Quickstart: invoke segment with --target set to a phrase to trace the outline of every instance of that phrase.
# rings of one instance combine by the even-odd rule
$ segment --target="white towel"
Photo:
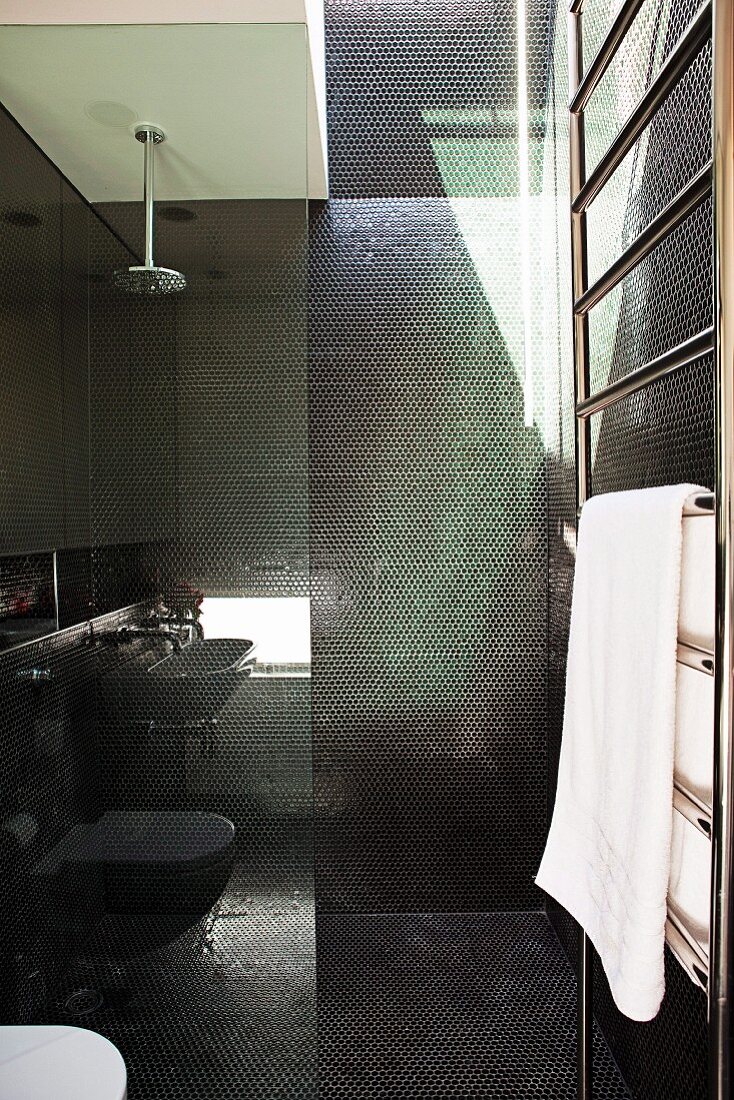
[[[671,867],[667,901],[669,910],[678,915],[682,922],[693,934],[707,954],[709,945],[709,923],[711,844],[709,839],[678,812],[673,815],[672,832]]]
[[[584,928],[599,954],[617,1007],[633,1020],[646,1021],[656,1016],[664,993],[664,940],[671,848],[677,630],[680,588],[683,503],[696,486],[681,485],[596,496],[586,502],[580,522],[571,619],[564,723],[557,792],[551,827],[536,882],[560,902]]]
[[[713,649],[715,629],[715,599],[716,521],[713,515],[686,517],[683,522],[682,565],[679,622],[679,635],[682,640],[704,649]]]

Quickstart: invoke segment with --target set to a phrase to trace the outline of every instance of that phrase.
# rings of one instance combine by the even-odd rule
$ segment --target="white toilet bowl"
[[[101,1035],[85,1029],[69,1026],[0,1026],[0,1100],[127,1100],[127,1077],[125,1064],[118,1049]]]

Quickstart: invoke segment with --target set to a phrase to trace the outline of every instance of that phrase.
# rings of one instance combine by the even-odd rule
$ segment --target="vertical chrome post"
[[[577,1100],[591,1100],[593,1084],[593,991],[592,975],[593,960],[591,943],[583,930],[579,928],[579,944],[577,974],[578,1005],[577,1014]],[[577,406],[589,396],[589,353],[588,316],[586,312],[580,313],[573,308],[573,338],[575,402]],[[588,283],[586,224],[586,213],[571,210],[571,254],[573,303],[586,291]],[[583,76],[582,0],[574,0],[570,7],[568,31],[569,83],[569,103],[573,101]],[[570,111],[569,151],[570,157],[570,187],[572,204],[585,182],[585,153],[583,108]],[[575,416],[577,510],[583,506],[590,493],[590,419]]]
[[[154,213],[154,145],[152,138],[152,134],[148,133],[144,144],[144,195],[145,217],[145,257],[144,262],[146,267],[153,267],[153,235]]]
[[[578,931],[577,989],[577,1100],[591,1100],[593,1088],[593,953],[591,941],[580,927]]]
[[[714,790],[712,824],[712,876],[709,985],[709,1022],[710,1100],[728,1100],[733,1086],[731,1066],[731,998],[734,991],[732,885],[734,854],[734,690],[732,682],[734,654],[734,443],[734,0],[713,0],[713,68],[714,250],[717,424],[716,485],[717,541],[716,587],[715,712]]]
[[[574,303],[586,291],[588,282],[586,220],[586,211],[575,212],[571,210],[571,243],[572,291]],[[587,312],[579,313],[573,309],[573,335],[575,399],[577,405],[589,396],[589,341]],[[584,110],[570,111],[569,145],[571,202],[585,182]],[[582,507],[589,495],[590,425],[588,418],[576,417],[576,446],[577,506]],[[583,69],[582,12],[570,11],[569,19],[569,88],[572,100],[580,83]]]
[[[59,595],[58,566],[58,552],[55,548],[52,553],[53,581],[54,615],[55,624],[54,628],[57,632],[60,628]]]
[[[154,146],[165,140],[165,134],[160,128],[149,124],[141,124],[135,128],[135,138],[144,145],[144,196],[145,218],[145,267],[150,268],[154,267],[153,254],[154,220]]]

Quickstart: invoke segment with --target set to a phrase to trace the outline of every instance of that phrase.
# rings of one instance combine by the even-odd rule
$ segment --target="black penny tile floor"
[[[285,874],[257,878],[239,865],[217,906],[205,916],[108,914],[63,979],[49,1022],[71,1023],[101,1032],[121,1049],[129,1070],[129,1100],[242,1100],[246,1098],[386,1098],[541,1098],[571,1100],[575,1097],[575,991],[573,977],[552,928],[542,913],[426,914],[325,914],[314,923],[313,896],[306,879]],[[627,1100],[627,1093],[605,1044],[596,1036],[595,1100]],[[99,995],[83,1015],[69,1014],[66,1004],[85,1005],[84,990]]]
[[[543,913],[444,914],[325,915],[318,918],[319,1077],[321,1098],[471,1098],[575,1100],[575,983],[556,936]],[[628,1093],[601,1037],[596,1036],[594,1100],[627,1100]]]

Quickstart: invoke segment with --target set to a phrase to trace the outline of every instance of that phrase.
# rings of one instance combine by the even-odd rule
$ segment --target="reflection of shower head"
[[[123,291],[142,296],[154,296],[178,292],[186,288],[186,278],[181,272],[168,268],[155,266],[153,260],[154,146],[165,140],[165,134],[157,127],[146,124],[136,127],[135,137],[144,144],[144,189],[145,211],[145,264],[114,271],[114,282]]]
[[[115,284],[120,288],[129,293],[143,295],[157,295],[177,292],[186,288],[186,277],[181,273],[172,269],[156,266],[133,266],[127,269],[122,269],[115,272],[114,277]]]

